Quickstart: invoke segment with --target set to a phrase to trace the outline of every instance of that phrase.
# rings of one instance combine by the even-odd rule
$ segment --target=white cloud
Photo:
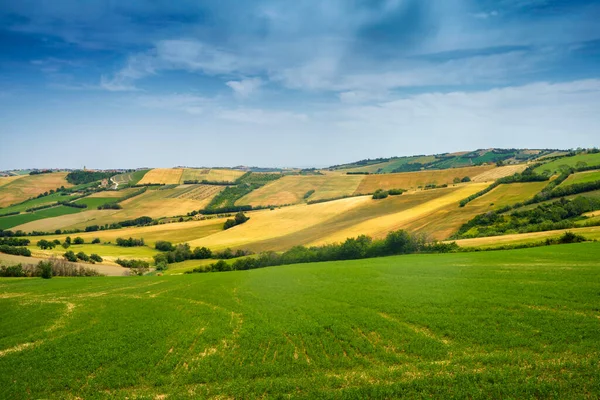
[[[211,107],[213,100],[204,97],[188,94],[169,94],[171,95],[151,96],[140,96],[135,98],[135,103],[143,107],[168,110],[181,111],[194,115],[203,113],[206,109]]]
[[[262,125],[279,125],[288,126],[303,123],[309,120],[308,116],[305,114],[286,111],[259,109],[247,108],[241,108],[237,109],[222,109],[217,115],[219,118],[240,123],[246,123]]]
[[[263,81],[259,78],[250,78],[237,81],[229,81],[225,84],[230,87],[234,91],[236,95],[242,98],[246,98],[257,91],[262,85]]]

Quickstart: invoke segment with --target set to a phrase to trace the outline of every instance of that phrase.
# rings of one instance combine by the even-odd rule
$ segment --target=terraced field
[[[248,205],[258,206],[277,205],[296,204],[304,201],[304,196],[313,189],[314,193],[307,200],[315,200],[337,198],[344,196],[351,196],[365,177],[360,175],[331,175],[290,176],[286,176],[270,183],[252,192],[236,201],[236,205]]]
[[[180,183],[184,183],[184,181],[195,180],[200,182],[203,180],[221,182],[234,182],[238,178],[244,174],[245,172],[237,170],[225,169],[185,169],[182,176]]]
[[[413,172],[392,174],[372,175],[365,176],[356,190],[354,194],[363,194],[372,193],[379,189],[387,190],[390,189],[415,189],[431,184],[441,185],[446,184],[452,184],[455,178],[462,178],[466,176],[471,178],[493,169],[496,167],[487,165],[485,166],[471,167],[442,170],[436,170]]]
[[[73,186],[65,180],[66,172],[53,173],[36,175],[28,175],[14,179],[0,187],[0,207],[5,207],[14,204],[22,202],[50,190],[54,190],[63,186],[66,188]]]
[[[600,397],[598,308],[600,243],[588,243],[501,252],[400,256],[366,260],[295,265],[234,272],[177,276],[113,278],[0,279],[0,385],[2,398],[17,400],[35,398],[138,398],[142,399],[253,398],[347,399],[378,398],[538,398],[575,399]]]
[[[148,171],[138,183],[141,184],[179,184],[181,180],[184,169],[173,168],[169,169],[158,168]]]
[[[209,203],[211,199],[224,189],[227,186],[215,185],[211,185],[195,184],[193,185],[182,185],[178,187],[178,191],[170,196],[168,197],[170,198],[187,199],[192,200],[201,201],[207,204]]]

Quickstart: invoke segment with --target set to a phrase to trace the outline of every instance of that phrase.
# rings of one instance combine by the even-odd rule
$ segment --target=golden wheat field
[[[548,231],[506,235],[457,240],[456,243],[462,247],[473,247],[490,248],[499,246],[540,242],[545,240],[548,238],[556,238],[568,231],[576,234],[585,236],[588,240],[600,240],[600,227],[596,226],[597,227],[587,227]]]
[[[45,192],[50,190],[54,190],[63,186],[67,188],[73,186],[65,179],[67,172],[52,173],[36,175],[26,175],[17,179],[7,178],[13,180],[1,186],[0,187],[0,207],[4,207],[27,200]]]
[[[508,176],[514,175],[515,173],[519,173],[526,169],[528,165],[522,164],[516,165],[511,165],[494,168],[484,172],[471,178],[473,182],[479,182],[494,181],[501,178]]]
[[[315,175],[303,176],[299,175],[285,176],[262,187],[252,192],[235,202],[238,206],[247,204],[257,206],[296,204],[302,202],[305,196],[309,191],[314,190],[314,193],[309,196],[307,200],[315,200],[336,198],[352,195],[364,177],[359,175],[349,175],[330,174],[326,175]]]
[[[145,174],[143,178],[139,182],[140,185],[147,184],[179,184],[181,180],[182,176],[184,170],[179,168],[157,168],[151,170]]]
[[[16,180],[24,177],[28,175],[16,175],[18,176],[14,176],[0,177],[0,187],[1,187],[10,183]]]
[[[234,182],[238,178],[242,176],[245,172],[237,170],[227,169],[196,169],[186,168],[183,172],[180,183],[184,183],[184,181],[191,181],[196,180],[200,182],[203,180],[218,182]]]
[[[365,194],[372,193],[379,189],[387,190],[392,189],[415,189],[419,187],[423,187],[429,184],[443,185],[444,184],[451,184],[455,178],[461,179],[467,176],[471,178],[478,175],[495,168],[494,166],[485,165],[482,166],[459,168],[443,170],[433,170],[413,172],[386,174],[370,175],[365,176],[356,190],[354,194]]]

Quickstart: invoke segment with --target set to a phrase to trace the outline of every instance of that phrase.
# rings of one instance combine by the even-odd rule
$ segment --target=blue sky
[[[433,153],[494,147],[566,148],[598,146],[600,135],[600,2],[587,0],[420,0],[190,1],[0,0],[0,169],[39,167],[102,168],[259,165],[264,166],[322,166],[371,157]]]

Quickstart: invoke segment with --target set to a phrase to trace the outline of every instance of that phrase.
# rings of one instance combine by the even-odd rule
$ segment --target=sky
[[[368,158],[440,153],[483,148],[571,148],[600,146],[600,2],[593,0],[272,0],[234,1],[0,0],[0,170],[25,168],[117,168],[195,166],[320,167]]]

